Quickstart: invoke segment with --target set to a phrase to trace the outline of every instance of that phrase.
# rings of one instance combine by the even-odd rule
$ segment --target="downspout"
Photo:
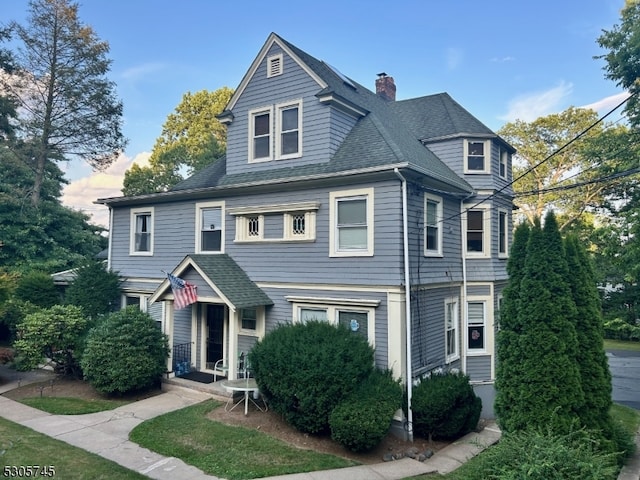
[[[113,209],[109,204],[108,208],[109,212],[109,234],[108,238],[107,259],[107,271],[111,271],[112,259],[112,249],[113,227],[114,222],[113,217]]]
[[[462,270],[463,282],[461,305],[462,320],[461,325],[462,334],[461,337],[461,351],[464,352],[462,356],[462,371],[466,376],[467,372],[467,327],[466,329],[467,321],[467,303],[466,299],[467,295],[467,281],[466,258],[466,248],[464,234],[464,219],[463,221],[464,203],[465,199],[461,199],[460,204],[460,216],[461,248]]]
[[[406,374],[407,396],[407,432],[409,441],[413,442],[412,392],[413,383],[412,374],[412,351],[411,347],[412,343],[411,328],[411,294],[409,263],[408,219],[407,204],[407,184],[406,180],[399,171],[398,168],[394,168],[394,172],[401,181],[402,189],[402,206],[403,228],[404,273],[405,293],[406,353]]]

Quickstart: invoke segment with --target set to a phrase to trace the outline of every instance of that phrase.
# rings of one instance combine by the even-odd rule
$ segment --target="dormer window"
[[[288,102],[249,111],[249,125],[250,129],[249,136],[249,162],[259,162],[273,160],[296,158],[302,156],[302,99]]]
[[[269,78],[283,74],[283,54],[278,54],[268,57],[267,62],[267,78]]]
[[[475,174],[479,173],[483,174],[490,173],[491,146],[491,142],[487,140],[465,140],[465,156],[464,173],[471,174]]]

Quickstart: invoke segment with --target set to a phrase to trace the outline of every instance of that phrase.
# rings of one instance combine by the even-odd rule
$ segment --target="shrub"
[[[43,308],[49,308],[57,304],[61,303],[61,297],[55,285],[51,276],[43,272],[33,271],[22,276],[17,282],[16,288],[14,293],[14,297],[19,300],[26,301]]]
[[[79,362],[84,336],[88,323],[80,307],[56,305],[48,309],[43,309],[27,315],[17,327],[18,339],[13,343],[16,350],[16,364],[19,370],[28,370],[37,368],[47,357],[55,362],[56,370],[66,374],[80,375]]]
[[[503,435],[499,443],[487,450],[476,459],[474,470],[468,470],[465,475],[465,480],[483,480],[489,478],[499,480],[508,480],[524,478],[531,480],[597,480],[616,479],[618,470],[615,455],[604,453],[596,448],[596,444],[585,431],[581,430],[562,435],[555,435],[551,431],[533,430],[526,430]]]
[[[466,434],[476,428],[482,407],[481,399],[476,396],[467,376],[461,373],[434,373],[428,378],[422,380],[413,390],[412,402],[414,431],[419,435],[429,438],[453,439]]]
[[[160,330],[153,319],[147,314],[134,307],[129,307],[103,318],[99,325],[90,331],[81,363],[86,380],[100,392],[105,394],[122,393],[150,387],[159,381],[166,368],[166,362],[169,352],[167,337]]]
[[[117,273],[106,270],[103,262],[91,259],[85,262],[77,271],[77,275],[75,279],[66,291],[65,298],[65,303],[76,305],[82,307],[86,315],[94,319],[101,315],[105,315],[117,309],[121,293],[119,277]]]
[[[399,382],[393,380],[390,371],[375,370],[350,397],[337,406],[330,415],[329,420],[332,438],[346,448],[355,452],[362,452],[370,450],[378,445],[388,432],[394,414],[401,406],[403,391]]]
[[[329,431],[329,415],[334,408],[352,393],[359,384],[373,372],[374,354],[373,349],[364,337],[341,326],[333,326],[325,322],[312,321],[305,323],[285,324],[268,333],[249,353],[249,358],[256,381],[274,411],[282,415],[285,420],[299,430],[311,433]]]
[[[633,341],[637,341],[640,340],[640,327],[632,325],[620,318],[616,318],[604,322],[604,337],[609,339]]]

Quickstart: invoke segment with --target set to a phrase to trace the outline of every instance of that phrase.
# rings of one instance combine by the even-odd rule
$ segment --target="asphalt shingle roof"
[[[216,286],[233,305],[236,308],[248,308],[266,305],[272,305],[273,301],[251,280],[240,266],[227,254],[205,255],[192,254],[188,256]]]

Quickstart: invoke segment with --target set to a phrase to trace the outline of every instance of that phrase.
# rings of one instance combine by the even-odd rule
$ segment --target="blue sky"
[[[309,2],[288,0],[225,2],[210,0],[81,0],[78,17],[93,28],[100,38],[110,43],[111,74],[124,105],[124,132],[130,142],[123,156],[104,173],[95,173],[87,166],[73,162],[65,172],[71,183],[65,190],[64,203],[92,214],[96,223],[106,224],[106,208],[91,204],[96,198],[119,195],[124,171],[135,161],[144,164],[166,119],[186,93],[237,86],[271,31],[276,33],[308,53],[330,64],[347,76],[374,90],[375,75],[382,71],[395,78],[398,99],[411,98],[445,91],[489,127],[497,131],[505,122],[520,119],[528,121],[575,106],[595,106],[602,114],[619,102],[622,90],[604,76],[604,61],[592,58],[603,53],[596,41],[601,32],[617,23],[625,0],[543,0],[524,2],[511,0],[387,1],[367,0]],[[11,20],[25,22],[28,0],[4,0],[0,6],[0,22]]]

